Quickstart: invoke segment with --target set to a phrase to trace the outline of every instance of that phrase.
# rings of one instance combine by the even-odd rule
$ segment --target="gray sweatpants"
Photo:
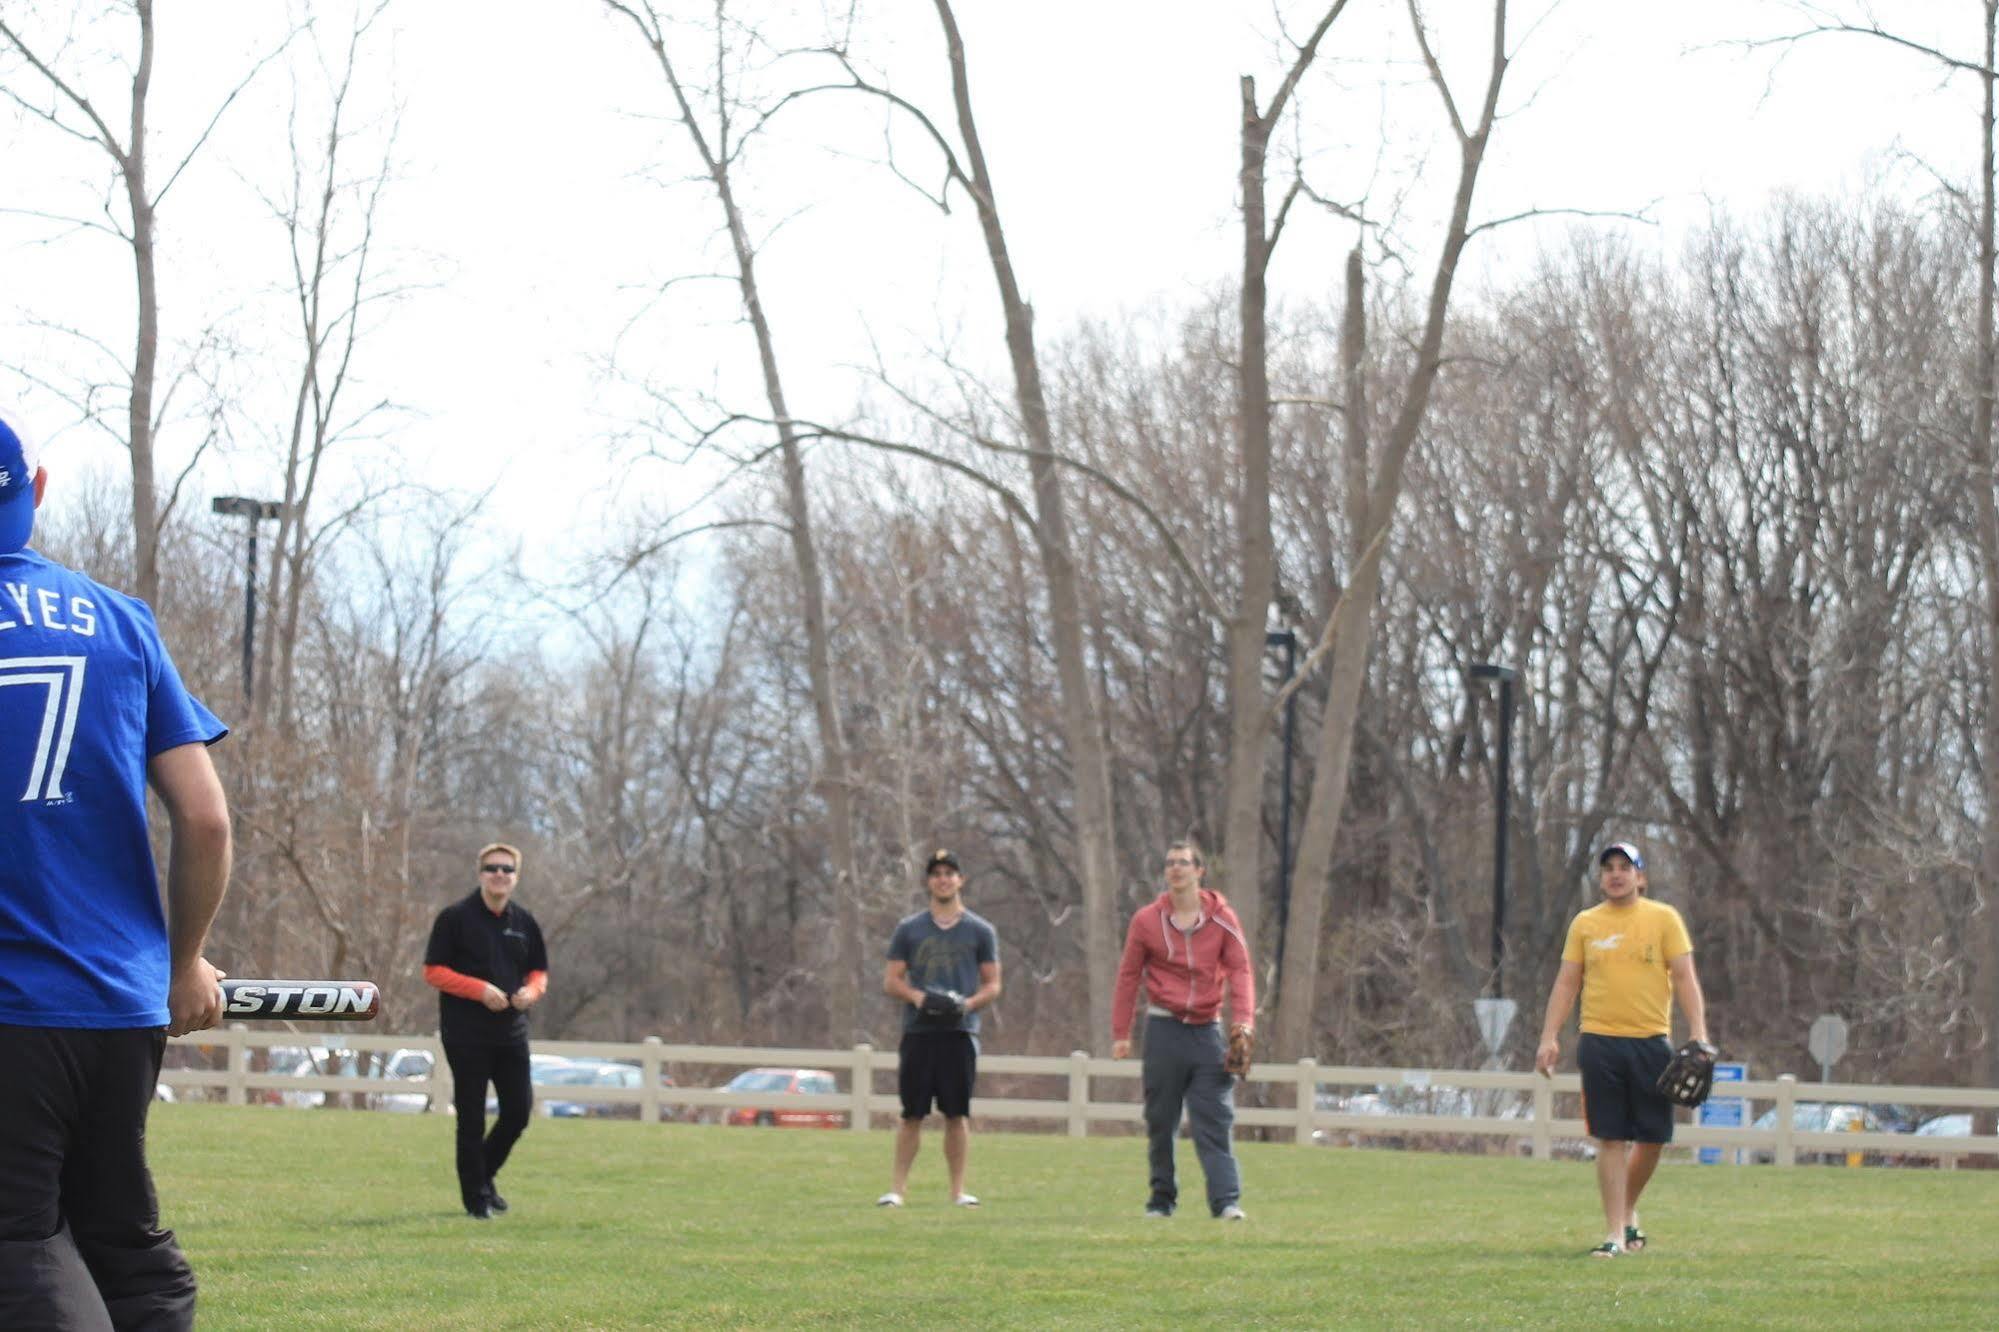
[[[1176,1138],[1184,1104],[1191,1125],[1195,1150],[1206,1178],[1209,1209],[1214,1216],[1240,1199],[1240,1176],[1231,1145],[1233,1118],[1233,1079],[1224,1069],[1225,1046],[1219,1022],[1193,1027],[1168,1017],[1150,1015],[1145,1026],[1142,1065],[1145,1122],[1148,1130],[1151,1197],[1148,1206],[1173,1210],[1178,1196],[1174,1158]]]

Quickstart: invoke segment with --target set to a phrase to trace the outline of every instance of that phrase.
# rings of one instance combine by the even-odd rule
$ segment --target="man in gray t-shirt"
[[[884,991],[904,1004],[899,1076],[902,1117],[897,1138],[892,1188],[878,1200],[880,1206],[903,1206],[908,1175],[921,1144],[921,1126],[934,1104],[945,1120],[944,1146],[954,1204],[977,1207],[978,1199],[965,1190],[970,1104],[976,1074],[978,1013],[1002,992],[997,936],[990,923],[964,907],[961,896],[964,877],[955,854],[942,848],[931,855],[924,872],[929,907],[900,921],[888,945]]]

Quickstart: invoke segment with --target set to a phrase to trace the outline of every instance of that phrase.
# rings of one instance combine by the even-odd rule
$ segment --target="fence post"
[[[871,1127],[871,1113],[869,1105],[873,1087],[873,1046],[867,1042],[859,1042],[853,1048],[853,1071],[850,1091],[852,1104],[849,1127],[852,1132],[867,1132]]]
[[[455,1107],[455,1089],[449,1063],[445,1057],[441,1032],[432,1034],[433,1046],[436,1052],[432,1075],[432,1109],[440,1113]]]
[[[1301,1146],[1310,1146],[1313,1141],[1313,1118],[1316,1108],[1317,1060],[1310,1056],[1299,1059],[1297,1068],[1296,1115],[1295,1144]]]
[[[1068,1137],[1085,1138],[1088,1132],[1089,1076],[1090,1053],[1082,1050],[1073,1050],[1070,1056],[1068,1095]]]
[[[661,1058],[660,1053],[662,1042],[656,1035],[648,1035],[642,1039],[640,1055],[642,1095],[640,1106],[641,1122],[654,1123],[660,1122],[660,1103],[659,1099]]]
[[[1532,1153],[1535,1160],[1545,1161],[1552,1160],[1552,1133],[1553,1101],[1552,1078],[1543,1076],[1535,1079],[1532,1090]]]
[[[225,1039],[227,1043],[227,1083],[225,1089],[225,1100],[228,1105],[241,1106],[247,1103],[248,1046],[242,1038],[248,1027],[242,1023],[234,1023],[229,1026]]]
[[[1793,1074],[1782,1074],[1777,1080],[1779,1088],[1775,1108],[1777,1139],[1774,1156],[1775,1162],[1780,1168],[1795,1165],[1794,1113],[1797,1079]]]

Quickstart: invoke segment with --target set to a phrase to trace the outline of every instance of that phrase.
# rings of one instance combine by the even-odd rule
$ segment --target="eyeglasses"
[[[1194,866],[1198,863],[1191,857],[1170,857],[1165,858],[1165,865],[1169,867],[1176,866]]]
[[[493,863],[491,864],[483,864],[479,867],[482,873],[491,874],[512,875],[517,873],[517,866]]]

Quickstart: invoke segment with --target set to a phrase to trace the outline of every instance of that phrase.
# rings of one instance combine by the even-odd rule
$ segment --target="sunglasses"
[[[511,875],[517,873],[517,866],[493,863],[491,864],[484,864],[480,866],[481,873]]]

